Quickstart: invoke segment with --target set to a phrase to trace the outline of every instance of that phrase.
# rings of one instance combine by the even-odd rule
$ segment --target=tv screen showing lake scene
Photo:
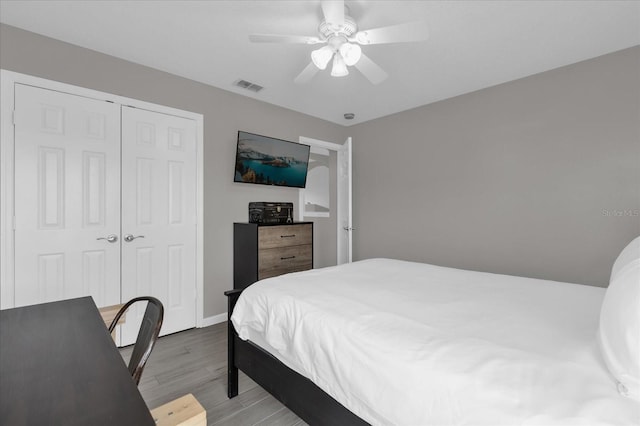
[[[235,173],[234,181],[238,182],[304,188],[306,183],[307,172],[310,150],[308,145],[301,144],[240,131],[238,131]]]

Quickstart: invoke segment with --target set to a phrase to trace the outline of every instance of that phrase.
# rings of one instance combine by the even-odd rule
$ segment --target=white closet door
[[[100,307],[120,302],[120,243],[103,239],[112,234],[119,238],[120,227],[120,105],[23,85],[16,84],[15,105],[15,306],[20,306],[90,295]]]
[[[165,316],[161,334],[167,334],[194,327],[196,322],[196,124],[193,120],[122,106],[122,301],[138,296],[150,295],[159,299],[165,307]],[[122,345],[133,343],[137,334],[144,309],[138,307],[127,315],[126,323],[121,327]],[[136,238],[127,242],[127,235]]]

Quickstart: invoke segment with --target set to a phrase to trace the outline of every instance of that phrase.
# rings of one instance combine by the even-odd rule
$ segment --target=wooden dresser
[[[307,270],[313,268],[313,222],[298,222],[290,224],[276,225],[249,223],[234,223],[234,289],[243,289],[259,280],[292,272]]]

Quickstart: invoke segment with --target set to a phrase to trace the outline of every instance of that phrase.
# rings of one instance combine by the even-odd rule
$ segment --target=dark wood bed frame
[[[224,293],[228,298],[228,397],[232,398],[238,395],[238,370],[242,371],[305,421],[312,426],[321,425],[333,426],[366,425],[369,424],[358,417],[326,393],[311,381],[288,367],[272,355],[250,341],[244,341],[239,338],[230,320],[235,305],[243,289],[235,289]]]

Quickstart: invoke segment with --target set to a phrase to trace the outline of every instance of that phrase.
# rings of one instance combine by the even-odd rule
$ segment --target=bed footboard
[[[239,338],[230,320],[233,309],[243,289],[237,289],[225,292],[228,300],[228,397],[232,398],[238,395],[238,371],[241,370],[306,422],[311,425],[330,426],[339,425],[343,426],[369,425],[365,421],[358,417],[326,393],[311,381],[288,367],[272,355],[250,341],[244,341]]]
[[[225,296],[227,296],[228,306],[228,316],[227,327],[228,333],[227,337],[228,355],[228,398],[232,398],[238,395],[238,368],[235,363],[235,342],[237,335],[231,321],[231,316],[236,303],[243,289],[235,289],[224,292]]]

